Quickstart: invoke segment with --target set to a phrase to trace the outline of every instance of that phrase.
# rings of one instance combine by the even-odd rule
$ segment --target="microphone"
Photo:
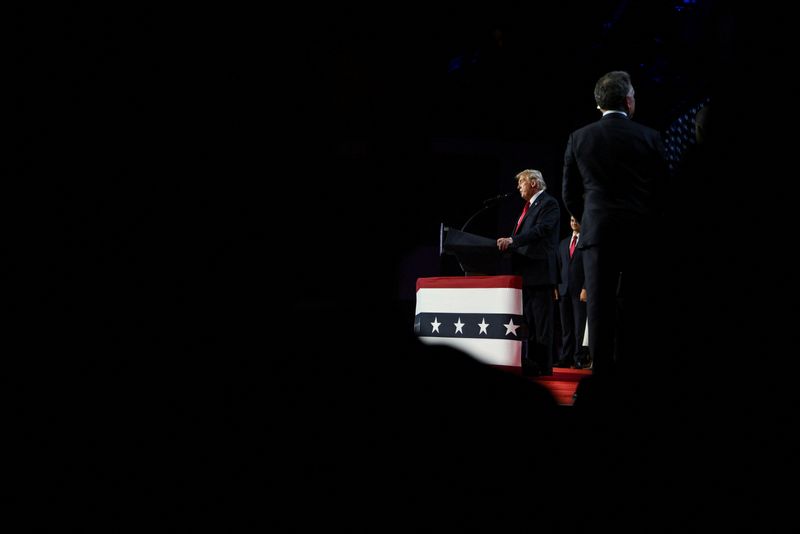
[[[503,193],[490,198],[483,201],[483,204],[486,205],[506,199],[512,196],[517,192],[513,191],[511,192]]]

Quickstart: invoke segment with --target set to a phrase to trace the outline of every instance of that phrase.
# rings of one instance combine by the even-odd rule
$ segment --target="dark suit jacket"
[[[581,248],[576,247],[572,259],[569,255],[569,248],[572,236],[572,234],[560,242],[558,254],[558,261],[560,272],[560,280],[558,285],[559,295],[563,297],[572,294],[578,295],[584,286],[584,272]],[[580,244],[582,236],[577,243]]]
[[[565,153],[563,177],[563,200],[568,210],[581,224],[581,238],[578,246],[583,248],[609,240],[622,239],[632,233],[638,233],[662,211],[662,198],[668,174],[668,170],[660,134],[655,130],[637,123],[620,114],[612,113],[595,122],[575,131],[570,135]]]
[[[522,276],[524,285],[556,285],[558,281],[557,253],[560,217],[560,209],[557,200],[545,191],[540,194],[528,210],[518,232],[513,237],[513,242],[510,248],[516,250],[511,259],[513,272]]]

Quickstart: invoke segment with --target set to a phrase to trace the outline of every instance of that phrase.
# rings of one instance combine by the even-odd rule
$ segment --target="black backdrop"
[[[337,236],[326,245],[357,244],[359,235],[369,236],[362,251],[345,255],[344,269],[375,275],[370,285],[383,285],[386,297],[407,304],[413,300],[413,280],[419,276],[460,274],[453,262],[436,254],[439,223],[460,227],[491,196],[514,189],[513,175],[525,168],[542,169],[551,193],[560,199],[562,157],[569,131],[598,118],[592,92],[597,77],[612,69],[629,70],[637,91],[637,120],[665,132],[673,123],[711,95],[736,65],[736,16],[729,8],[708,2],[687,3],[661,2],[647,4],[600,2],[588,6],[565,3],[467,8],[463,6],[426,7],[423,13],[410,9],[384,14],[369,8],[325,11],[314,16],[314,24],[296,33],[292,42],[308,49],[307,61],[299,65],[303,99],[298,161],[315,161],[313,174],[334,178],[324,186],[324,197],[335,204],[330,220],[308,220],[307,235],[318,245],[319,231]],[[519,198],[512,198],[475,218],[473,231],[492,237],[508,234],[520,208]],[[319,257],[311,253],[301,273],[306,281],[319,271]],[[569,233],[568,215],[562,204],[562,235]]]
[[[378,394],[368,362],[388,378],[401,368],[368,344],[357,368],[337,356],[356,351],[346,334],[362,332],[362,314],[397,307],[380,325],[403,330],[416,276],[453,272],[435,256],[439,222],[461,225],[485,198],[512,189],[515,171],[538,167],[558,197],[561,156],[568,131],[597,117],[591,92],[596,77],[613,68],[630,70],[637,90],[637,120],[663,130],[689,106],[711,94],[720,150],[693,183],[675,183],[675,200],[693,199],[680,221],[684,233],[719,237],[710,250],[701,238],[688,247],[666,249],[679,268],[671,345],[707,387],[688,390],[691,410],[677,411],[712,451],[733,450],[745,474],[782,470],[788,457],[785,407],[793,396],[793,316],[792,271],[785,230],[794,228],[793,159],[794,96],[792,33],[777,22],[792,20],[766,6],[697,2],[607,2],[497,5],[474,10],[460,5],[340,5],[264,15],[212,10],[64,7],[54,11],[16,10],[3,37],[3,210],[7,276],[4,302],[9,314],[3,372],[20,451],[38,455],[13,492],[45,491],[48,504],[81,486],[109,506],[65,506],[66,517],[84,519],[121,505],[105,487],[125,488],[133,504],[157,494],[161,512],[186,520],[183,503],[212,501],[220,488],[255,488],[271,471],[260,464],[275,436],[254,421],[288,421],[279,434],[306,424],[292,417],[293,401],[346,418],[347,429],[363,439],[362,420],[346,408],[370,406],[359,394]],[[475,231],[500,233],[514,221],[518,207],[509,201],[475,221]],[[746,483],[715,455],[703,456],[734,489],[734,504],[752,503]],[[269,374],[272,366],[298,370],[274,399]],[[342,308],[352,313],[341,330],[328,325],[321,340],[310,325],[342,318]],[[341,413],[334,400],[344,395],[333,376],[354,389]],[[277,337],[308,349],[298,353],[272,344]],[[400,393],[413,375],[398,374],[390,383]],[[296,369],[287,363],[299,354],[304,365]],[[304,429],[303,437],[319,438],[315,427]],[[336,417],[322,428],[335,435]],[[244,463],[226,472],[231,457]]]

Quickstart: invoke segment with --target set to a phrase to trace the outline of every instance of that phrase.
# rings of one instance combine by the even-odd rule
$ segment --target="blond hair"
[[[515,177],[516,180],[524,179],[532,182],[532,180],[536,182],[539,190],[544,191],[547,187],[542,174],[541,171],[531,169],[527,169],[518,173]]]

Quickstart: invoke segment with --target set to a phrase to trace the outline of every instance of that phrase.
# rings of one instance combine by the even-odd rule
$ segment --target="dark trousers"
[[[585,284],[587,291],[587,316],[589,331],[589,351],[593,360],[593,374],[607,374],[649,365],[654,337],[654,307],[656,303],[654,295],[657,291],[658,283],[655,275],[652,251],[640,246],[622,246],[618,244],[594,246],[583,249]]]
[[[558,302],[562,332],[562,340],[560,360],[568,363],[585,362],[588,358],[588,348],[583,345],[586,327],[587,307],[586,302],[580,302],[580,291],[576,294],[569,290],[567,293],[561,296]]]
[[[530,370],[549,374],[552,373],[555,308],[554,286],[523,286],[523,313],[529,328],[528,340],[522,356],[522,365],[523,371]]]

